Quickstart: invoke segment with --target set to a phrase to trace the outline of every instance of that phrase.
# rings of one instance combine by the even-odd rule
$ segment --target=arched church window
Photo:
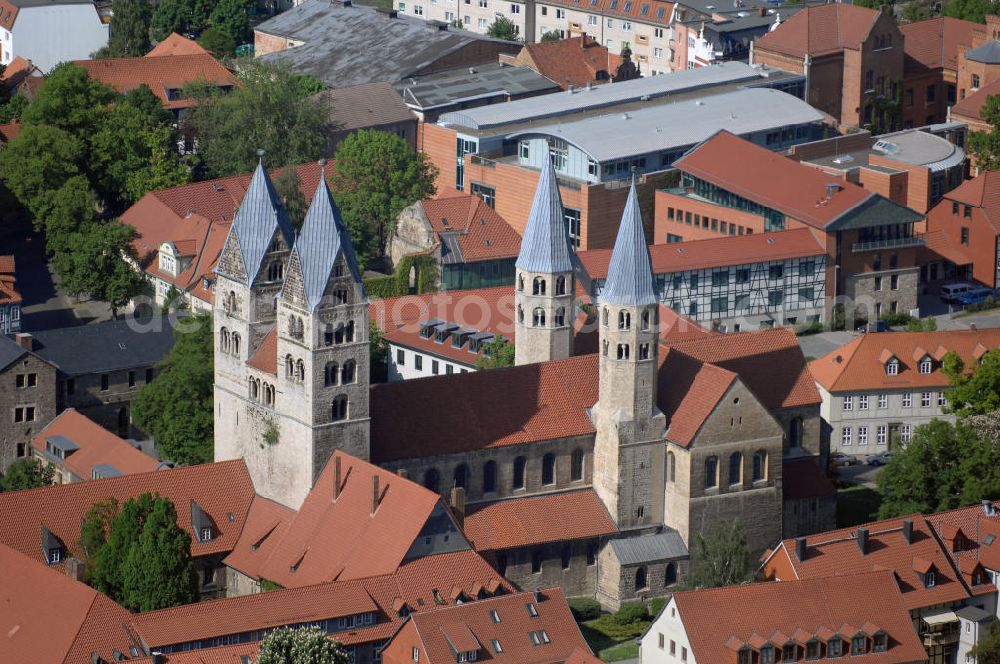
[[[294,377],[294,361],[291,355],[287,354],[285,360],[285,370],[286,378],[291,379]]]
[[[283,266],[281,261],[274,261],[270,263],[268,270],[268,281],[277,281],[281,279],[283,275]]]
[[[766,451],[762,450],[759,450],[754,453],[752,460],[752,477],[754,482],[766,479],[767,455]]]
[[[618,344],[617,349],[617,360],[628,360],[630,357],[630,344]]]
[[[231,336],[231,345],[233,355],[239,356],[240,352],[240,336],[238,332],[233,332]]]
[[[553,322],[555,327],[565,327],[565,310],[563,307],[559,307],[555,312]]]
[[[453,486],[456,488],[468,489],[468,481],[469,469],[467,465],[463,463],[456,467],[453,476]]]
[[[324,341],[324,345],[328,347],[333,345],[334,339],[334,333],[332,325],[326,324],[324,327],[324,333],[323,337]]]
[[[489,460],[483,465],[483,492],[486,493],[496,491],[496,484],[497,466],[495,461]]]
[[[546,295],[546,281],[541,277],[535,277],[533,281],[533,295]]]
[[[555,293],[557,296],[566,294],[566,280],[565,276],[557,276],[555,284]]]
[[[535,327],[545,327],[545,313],[544,309],[540,308],[535,308],[533,311],[533,320],[532,325]]]
[[[434,467],[425,471],[424,476],[423,484],[425,488],[435,493],[439,493],[440,481],[440,477],[439,472]]]
[[[525,480],[526,458],[521,456],[515,458],[513,465],[513,489],[523,489],[525,486]]]
[[[673,452],[667,452],[667,479],[671,482],[676,481],[676,460],[675,456]]]
[[[635,578],[635,590],[637,591],[645,589],[648,587],[647,572],[646,568],[643,566],[637,567]]]
[[[325,386],[332,386],[337,384],[339,369],[337,362],[329,362],[325,365],[324,372],[324,382]]]
[[[344,362],[341,373],[341,380],[342,384],[350,384],[355,382],[356,364],[353,360],[348,360]]]
[[[541,479],[543,485],[550,485],[555,483],[555,467],[556,459],[554,453],[548,453],[543,456],[542,463],[542,475]]]
[[[624,310],[620,310],[618,318],[618,330],[630,330],[631,318],[630,312]]]
[[[340,421],[346,419],[348,415],[348,401],[346,395],[339,395],[332,401],[331,408],[331,415],[332,421]]]
[[[706,489],[715,488],[718,486],[718,457],[712,456],[705,459],[705,480],[704,484]]]
[[[345,334],[346,342],[354,342],[355,324],[353,320],[352,320],[347,323]]]
[[[299,382],[303,382],[305,379],[305,369],[303,360],[299,359],[296,363],[296,380]]]
[[[253,377],[248,377],[248,390],[249,398],[254,401],[258,400],[258,395],[257,391],[256,382]]]
[[[607,327],[609,323],[609,312],[606,306],[605,308],[604,306],[602,314],[602,323],[604,327]]]
[[[340,344],[344,342],[345,327],[342,323],[338,323],[335,330],[334,339],[334,344]]]
[[[645,331],[650,330],[650,310],[647,309],[642,312],[641,325],[641,329]]]
[[[605,357],[606,356],[608,355],[609,347],[609,341],[605,339],[602,343],[602,353]]]
[[[518,278],[518,291],[523,292],[524,290],[524,279],[523,275],[519,275]]]
[[[517,314],[519,324],[524,322],[524,311],[522,306],[518,304],[517,310]]]
[[[742,454],[739,452],[734,452],[730,455],[729,462],[729,485],[737,485],[742,483]]]
[[[665,586],[669,586],[674,584],[677,580],[677,573],[675,564],[671,562],[666,565],[664,577],[664,582]]]
[[[573,451],[571,458],[571,481],[579,481],[584,478],[585,454],[583,449],[578,448]]]
[[[237,300],[235,292],[231,290],[228,295],[225,301],[224,309],[228,315],[233,316],[237,314]]]
[[[220,330],[220,338],[219,345],[220,351],[225,352],[229,352],[230,348],[230,333],[226,327],[222,327]]]

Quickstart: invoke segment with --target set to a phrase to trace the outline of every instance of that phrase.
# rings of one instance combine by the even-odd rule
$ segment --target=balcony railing
[[[908,237],[856,243],[851,245],[851,249],[852,253],[880,250],[885,249],[919,246],[926,246],[926,240],[924,236],[919,235]]]

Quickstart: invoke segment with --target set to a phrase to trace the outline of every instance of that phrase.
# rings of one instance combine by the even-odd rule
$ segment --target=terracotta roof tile
[[[836,496],[836,489],[827,477],[815,459],[808,457],[800,459],[783,460],[782,485],[783,496],[785,500],[792,500],[819,497],[827,498]]]
[[[984,30],[981,24],[945,16],[941,16],[925,20],[902,24],[898,27],[904,36],[905,68],[907,72],[939,68],[958,69],[958,54],[962,47],[971,47],[974,35]]]
[[[179,525],[192,535],[192,555],[201,556],[230,551],[239,537],[254,494],[254,489],[244,462],[240,459],[209,464],[26,490],[0,493],[0,512],[6,516],[0,523],[0,543],[7,545],[39,561],[43,560],[39,534],[43,525],[64,543],[71,553],[77,549],[81,522],[92,505],[109,498],[115,498],[120,504],[144,493],[157,493],[172,500],[177,508]],[[217,533],[212,540],[203,543],[194,538],[189,504],[193,499],[213,520]]]
[[[230,553],[223,562],[228,566],[252,577],[252,571],[259,568],[281,540],[296,515],[296,511],[257,494],[252,502],[239,538]]]
[[[960,186],[946,194],[946,201],[942,201],[939,205],[945,205],[950,201],[956,201],[976,207],[981,208],[987,220],[996,232],[1000,233],[1000,171],[986,171],[973,179],[964,181]],[[994,94],[1000,94],[999,86]]]
[[[440,242],[440,234],[455,233],[465,262],[517,257],[520,247],[521,239],[517,232],[492,208],[485,203],[478,195],[462,195],[453,197],[429,199],[420,203]]]
[[[552,542],[593,538],[614,534],[618,531],[606,508],[591,488],[577,491],[506,500],[470,507],[465,518],[464,530],[477,550],[482,551],[516,548]],[[552,515],[559,515],[559,519],[551,519]]]
[[[197,42],[182,36],[175,32],[173,32],[145,55],[146,58],[185,55],[198,55],[209,54],[209,51],[200,46]]]
[[[242,656],[250,657],[250,661],[255,661],[259,651],[259,642],[252,642],[204,649],[161,654],[158,661],[164,664],[243,664]],[[152,657],[127,660],[136,664],[157,664]]]
[[[926,332],[896,332],[861,334],[847,344],[809,363],[809,368],[816,382],[832,393],[850,391],[884,389],[938,389],[950,386],[950,379],[941,371],[940,363],[934,363],[931,374],[919,374],[919,360],[931,350],[943,346],[960,354],[968,369],[978,364],[973,354],[978,344],[983,344],[992,349],[1000,348],[1000,329],[987,328],[975,330],[957,330]],[[899,361],[898,375],[887,376],[883,360],[886,350]]]
[[[755,48],[765,51],[773,51],[799,57],[809,54],[816,56],[847,49],[857,50],[867,38],[879,15],[878,11],[864,7],[843,3],[808,7],[796,13],[774,30],[755,40]]]
[[[673,598],[690,642],[693,656],[697,661],[720,662],[735,662],[731,647],[727,647],[727,639],[750,643],[756,635],[757,649],[768,642],[761,634],[789,634],[800,644],[817,636],[824,641],[839,633],[847,642],[846,651],[856,630],[849,626],[875,621],[888,635],[888,650],[882,653],[851,654],[851,661],[901,664],[926,661],[926,653],[914,630],[907,610],[890,572],[845,573],[841,576],[796,581],[770,582],[676,593]],[[849,634],[840,632],[845,626],[853,631]],[[780,650],[783,643],[771,642]]]
[[[713,183],[727,190],[779,211],[792,218],[820,230],[824,230],[844,214],[874,195],[859,186],[843,181],[833,182],[829,175],[752,143],[723,130],[691,150],[675,163],[675,167],[696,177]],[[794,15],[784,26],[816,9],[841,8],[876,13],[868,9],[838,3],[807,8]],[[829,184],[836,184],[837,188],[828,200],[828,189]]]
[[[13,275],[15,272],[15,256],[11,255],[0,255],[0,274],[6,274]]]
[[[156,57],[114,58],[94,60],[78,60],[73,63],[86,69],[91,77],[111,86],[120,92],[127,92],[144,84],[160,99],[165,108],[185,108],[193,103],[188,99],[171,99],[168,91],[181,89],[185,84],[203,79],[218,86],[235,86],[235,77],[207,52],[198,54]]]
[[[703,424],[732,385],[738,379],[737,375],[725,369],[701,361],[675,348],[664,351],[659,373],[658,400],[660,409],[668,420],[666,436],[670,441],[686,447],[694,441]]]
[[[277,327],[273,326],[263,339],[260,346],[253,356],[246,361],[248,365],[259,370],[272,375],[277,376]]]
[[[965,98],[960,100],[951,107],[949,111],[949,116],[957,116],[977,119],[985,121],[982,112],[989,97],[1000,94],[1000,79],[996,79],[989,82],[985,85]]]
[[[602,660],[590,653],[589,649],[582,647],[577,647],[566,660],[565,664],[602,664]]]
[[[525,45],[519,59],[527,60],[535,71],[560,85],[564,90],[570,85],[581,88],[589,84],[609,83],[621,61],[620,56],[609,54],[609,49],[587,34],[551,42],[539,42]],[[598,72],[603,72],[603,76],[598,77]]]
[[[944,547],[956,565],[967,571],[971,570],[970,563],[979,563],[992,570],[1000,570],[1000,511],[993,510],[988,515],[980,504],[930,515],[925,517],[928,522],[941,536],[945,542],[954,541],[945,535],[949,528],[964,535],[960,552],[952,548]],[[966,578],[967,584],[971,585],[971,578]]]
[[[61,413],[44,427],[32,441],[32,446],[41,456],[46,456],[46,439],[51,436],[62,436],[71,439],[80,448],[62,460],[56,459],[49,460],[67,469],[81,480],[92,480],[94,466],[102,464],[111,466],[122,474],[143,473],[160,469],[160,462],[137,449],[127,442],[94,422],[73,408],[69,408]]]

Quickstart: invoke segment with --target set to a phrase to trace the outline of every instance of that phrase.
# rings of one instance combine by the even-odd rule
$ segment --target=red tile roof
[[[477,195],[462,195],[453,197],[429,199],[420,203],[434,231],[439,237],[443,234],[455,233],[465,262],[515,258],[519,254],[521,238],[515,230],[492,208]]]
[[[804,257],[815,257],[825,255],[825,248],[811,228],[799,228],[778,232],[714,238],[671,244],[655,244],[649,246],[653,272],[659,274],[720,267]],[[591,279],[606,279],[612,249],[598,249],[579,252],[577,257]]]
[[[410,617],[410,624],[394,636],[382,654],[385,664],[404,664],[409,661],[413,647],[419,648],[427,664],[452,663],[456,661],[456,647],[479,651],[481,659],[493,659],[528,664],[554,664],[564,662],[578,648],[589,650],[570,612],[561,589],[544,589],[540,602],[534,593],[518,593],[415,614]],[[503,653],[497,656],[493,640],[499,641]],[[532,617],[527,608],[529,604],[534,607],[536,615]],[[531,633],[538,635],[539,645],[533,643]],[[494,610],[500,619],[497,623],[492,617]]]
[[[857,50],[867,38],[879,15],[879,11],[860,6],[842,3],[808,7],[796,13],[774,30],[756,39],[754,49],[777,52],[798,57],[809,54],[815,57],[848,49]]]
[[[464,529],[474,547],[479,551],[517,548],[552,542],[593,538],[615,534],[618,530],[604,505],[593,490],[589,489],[506,500],[470,507],[465,518]],[[558,519],[553,519],[552,515],[558,515]]]
[[[830,176],[818,170],[782,156],[723,130],[694,148],[675,163],[675,167],[696,177],[715,184],[729,191],[781,212],[790,217],[822,231],[843,214],[874,195],[861,187],[845,181],[833,182]],[[784,26],[816,9],[832,9],[843,8],[875,13],[868,9],[840,3],[807,8],[794,15]],[[827,201],[828,186],[835,183],[838,188]]]
[[[160,42],[144,56],[148,58],[155,57],[187,55],[210,54],[207,50],[200,46],[197,42],[182,36],[174,32]]]
[[[867,553],[863,554],[858,543],[857,527],[824,532],[806,537],[807,547],[804,562],[797,559],[795,539],[785,539],[764,563],[765,574],[772,575],[779,565],[788,565],[797,580],[867,572],[873,570],[889,570],[894,572],[906,608],[910,610],[967,599],[971,594],[928,522],[922,515],[916,514],[904,518],[912,521],[912,539],[908,544],[903,534],[903,517],[874,522],[863,526],[868,529]],[[934,587],[926,588],[914,568],[914,558],[920,558],[932,564],[936,571]]]
[[[804,648],[805,642],[815,636],[826,639],[838,633],[847,643],[844,648],[846,654],[853,636],[863,630],[872,635],[882,630],[887,634],[888,650],[881,653],[851,654],[850,661],[900,664],[926,661],[927,655],[913,628],[909,614],[891,573],[887,571],[854,572],[845,569],[842,576],[795,581],[770,582],[675,593],[673,599],[690,643],[694,660],[701,662],[736,662],[736,652],[747,643],[756,649],[770,642],[780,651],[785,642],[793,638]]]
[[[784,500],[794,500],[819,497],[820,498],[828,498],[836,496],[836,489],[820,467],[816,459],[809,457],[798,459],[791,459],[783,460],[782,481],[782,487]]]
[[[658,405],[667,419],[666,437],[671,441],[685,447],[689,446],[696,438],[702,426],[719,402],[738,379],[737,374],[705,362],[674,348],[665,350],[659,372]]]
[[[192,104],[191,99],[170,99],[169,91],[181,89],[187,83],[203,80],[218,86],[235,86],[235,77],[207,52],[202,54],[174,55],[157,57],[111,58],[95,60],[78,60],[73,63],[86,69],[90,77],[107,84],[121,92],[127,92],[144,84],[160,99],[166,109],[186,108]]]
[[[31,442],[38,455],[68,470],[81,480],[90,480],[93,475],[93,466],[101,464],[110,465],[123,474],[150,472],[160,469],[160,462],[137,449],[127,442],[94,422],[74,409],[70,408],[60,414],[40,431]],[[79,449],[67,456],[65,460],[54,459],[46,455],[46,438],[59,435],[68,438],[78,445]]]
[[[602,660],[591,654],[588,648],[580,647],[574,650],[566,660],[565,664],[603,664]]]
[[[960,186],[952,190],[945,195],[946,200],[942,201],[939,205],[947,205],[949,201],[956,201],[976,207],[981,208],[987,220],[996,232],[1000,233],[1000,171],[985,171],[973,179],[964,181]],[[995,93],[1000,94],[1000,86]]]
[[[154,662],[152,657],[127,660],[135,664],[176,664],[245,664],[241,657],[245,656],[250,657],[251,662],[255,661],[259,652],[259,642],[254,642],[188,651],[182,651],[161,654],[158,662]]]
[[[983,30],[982,24],[945,16],[941,16],[930,19],[902,24],[898,27],[904,36],[905,68],[906,72],[940,68],[957,69],[959,51],[972,46],[974,34]]]
[[[0,274],[11,275],[15,274],[15,269],[16,263],[15,256],[11,255],[0,255]]]
[[[16,289],[15,266],[15,257],[12,255],[0,255],[0,303],[7,304],[14,304],[22,302],[22,296]]]
[[[400,566],[417,536],[436,508],[445,509],[438,495],[406,479],[337,450],[283,534],[275,533],[281,539],[274,543],[271,553],[255,568],[246,567],[239,570],[250,576],[267,579],[286,587],[295,587],[335,580],[348,580],[393,572]],[[372,514],[373,483],[377,480],[381,500],[376,511]],[[335,500],[335,476],[339,466],[341,489]]]
[[[92,504],[114,497],[120,504],[144,493],[157,493],[172,500],[176,506],[179,525],[192,535],[192,555],[201,556],[231,551],[239,536],[254,495],[254,489],[243,459],[208,464],[27,490],[0,493],[0,512],[6,517],[0,521],[0,542],[38,560],[43,560],[40,537],[42,525],[60,539],[70,552],[77,550],[81,522]],[[193,499],[216,525],[216,536],[208,542],[198,542],[192,527],[190,503]]]
[[[943,547],[961,572],[966,584],[975,596],[995,589],[988,576],[978,580],[984,583],[974,584],[973,573],[979,565],[991,570],[1000,570],[1000,512],[990,503],[988,515],[983,505],[970,506],[926,516],[927,522],[934,528],[941,538]]]
[[[252,502],[240,535],[232,550],[223,562],[228,566],[238,571],[259,569],[283,537],[298,512],[257,494]]]
[[[272,375],[277,376],[277,327],[276,325],[271,328],[262,341],[260,346],[253,356],[248,359],[247,364],[251,367]]]
[[[591,36],[582,35],[552,42],[539,42],[525,45],[518,57],[518,61],[523,61],[540,74],[560,85],[564,90],[570,85],[581,88],[589,84],[609,83],[621,61],[620,56],[610,54],[608,49]],[[598,79],[598,72],[603,72],[603,76]]]
[[[919,374],[919,360],[926,354],[935,354],[940,347],[958,353],[964,361],[966,368],[970,369],[978,364],[974,353],[979,343],[991,350],[1000,348],[1000,328],[986,328],[975,330],[957,330],[926,332],[892,332],[861,334],[847,344],[809,363],[809,368],[816,382],[832,393],[847,391],[886,389],[938,389],[950,386],[950,379],[941,371],[940,362],[934,362],[931,374]],[[894,357],[899,361],[898,375],[886,375],[885,362]],[[923,349],[918,358],[913,358],[918,348]]]
[[[8,0],[0,0],[0,26],[8,30],[11,30],[15,21],[19,10],[19,6]]]
[[[1000,94],[1000,79],[996,79],[988,83],[963,99],[960,100],[951,107],[949,111],[949,116],[958,116],[977,119],[985,121],[982,112],[989,97]]]
[[[130,613],[99,592],[4,545],[0,545],[0,567],[3,571],[4,582],[0,586],[0,634],[4,635],[0,650],[4,661],[22,664],[77,664],[90,661],[92,651],[110,662],[116,649],[128,654],[130,645],[139,645],[128,630],[131,620]]]

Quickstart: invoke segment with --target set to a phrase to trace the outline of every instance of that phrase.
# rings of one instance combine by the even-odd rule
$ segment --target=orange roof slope
[[[270,580],[286,587],[297,587],[326,581],[354,579],[393,572],[399,567],[417,536],[440,502],[438,495],[406,479],[337,450],[333,455],[273,551],[258,569],[240,570],[249,575]],[[373,512],[373,493],[376,489],[381,499]],[[338,493],[335,487],[338,467],[341,487]]]
[[[465,533],[478,551],[507,549],[560,541],[593,538],[614,534],[618,531],[606,508],[592,489],[586,489],[577,491],[500,501],[471,507],[466,516],[464,526]]]
[[[195,41],[182,36],[175,32],[160,42],[144,56],[148,58],[155,57],[186,55],[208,54],[210,53]]]
[[[267,558],[284,535],[295,516],[296,511],[261,496],[257,495],[253,499],[239,538],[232,550],[223,562],[228,566],[239,571],[258,569]]]
[[[974,118],[985,121],[982,112],[989,97],[1000,94],[1000,79],[996,79],[988,83],[963,99],[959,101],[950,108],[949,116],[960,116]]]
[[[259,370],[272,375],[277,376],[277,327],[275,324],[265,336],[260,346],[254,355],[246,361],[248,365]]]
[[[411,646],[419,647],[426,655],[427,664],[454,663],[456,656],[456,648],[487,652],[485,659],[498,658],[492,641],[499,641],[503,660],[525,664],[552,664],[565,661],[576,648],[588,648],[571,614],[561,589],[554,588],[541,591],[541,600],[533,593],[521,593],[488,599],[433,611],[416,613],[411,618],[414,628],[413,632],[401,631],[386,648],[387,664],[405,661],[396,657],[401,653],[410,654]],[[539,645],[534,645],[530,633],[538,633]],[[460,635],[461,641],[452,645],[449,636],[455,638]],[[415,636],[414,642],[398,643],[396,639],[409,640]],[[494,610],[499,616],[499,623],[491,617]],[[528,605],[534,607],[535,615],[529,614]],[[546,643],[540,633],[543,629],[547,638]]]
[[[187,83],[203,80],[218,86],[235,86],[235,77],[208,53],[185,55],[174,55],[162,57],[112,58],[96,60],[76,60],[75,64],[87,70],[90,77],[111,86],[120,92],[126,92],[145,84],[161,101],[166,109],[183,108],[191,105],[191,99],[170,99],[168,91],[181,89]]]
[[[941,370],[940,361],[934,361],[931,374],[919,374],[919,363],[924,355],[936,356],[940,347],[945,351],[954,351],[961,356],[967,369],[976,366],[978,359],[974,354],[978,345],[990,350],[1000,349],[1000,328],[986,328],[975,330],[956,330],[929,332],[891,332],[862,334],[846,344],[809,364],[809,368],[815,380],[829,392],[883,389],[902,389],[941,388],[950,385],[950,380]],[[885,365],[892,357],[899,361],[898,375],[887,375]]]
[[[192,535],[191,555],[200,556],[230,551],[239,537],[255,491],[243,460],[232,460],[209,464],[26,490],[0,493],[0,543],[7,545],[37,560],[44,560],[39,537],[43,525],[71,551],[76,551],[80,533],[80,524],[92,504],[114,497],[120,504],[144,493],[157,493],[172,500],[176,506],[179,525]],[[215,537],[208,542],[198,542],[192,526],[190,504],[192,500],[213,520],[216,532]]]
[[[960,186],[946,194],[947,199],[967,204],[982,209],[985,217],[996,232],[1000,232],[1000,171],[985,171],[973,179],[964,181]],[[1000,94],[999,86],[996,94]]]
[[[141,645],[128,630],[132,614],[102,594],[4,545],[0,545],[0,567],[3,571],[4,582],[0,586],[0,630],[3,640],[0,650],[4,661],[22,664],[51,664],[63,662],[74,664],[90,661],[92,651],[110,663],[115,649],[127,654],[131,645]]]
[[[454,233],[461,249],[462,256],[465,262],[515,257],[519,254],[521,239],[519,235],[495,210],[484,202],[481,197],[473,195],[463,195],[454,197],[430,199],[423,201],[421,205],[435,233],[439,235]]]
[[[764,564],[765,572],[771,572],[782,564],[787,564],[796,579],[818,578],[878,570],[889,570],[894,572],[906,608],[911,610],[970,598],[970,592],[924,517],[918,514],[907,517],[894,518],[864,525],[868,529],[866,554],[861,552],[857,527],[824,532],[806,537],[807,546],[804,560],[799,560],[796,553],[796,540],[785,539]],[[918,576],[916,560],[933,566],[936,572],[934,585],[928,589]],[[908,543],[902,529],[905,519],[912,521],[912,536]],[[779,575],[781,582],[790,580]]]
[[[774,30],[758,38],[754,48],[778,52],[797,57],[806,55],[819,56],[847,49],[858,49],[867,38],[880,12],[869,8],[843,3],[807,7],[796,13]]]
[[[558,84],[564,89],[571,85],[575,87],[583,87],[588,84],[609,83],[621,61],[620,56],[610,54],[608,48],[602,45],[591,36],[583,35],[551,42],[539,42],[525,45],[523,50],[537,72]],[[599,80],[597,74],[600,70],[606,74]]]
[[[805,257],[815,257],[825,255],[825,249],[810,228],[798,228],[779,232],[723,237],[668,244],[655,244],[649,246],[653,272],[657,274],[749,264],[755,262],[774,261]],[[577,257],[591,279],[603,279],[607,277],[612,249],[598,249],[579,252]]]
[[[704,362],[672,347],[660,355],[662,359],[658,374],[658,405],[667,419],[666,438],[686,448],[693,442],[704,423],[727,392],[738,379],[737,375],[725,369]]]
[[[899,28],[904,36],[905,69],[908,73],[925,69],[947,68],[958,69],[958,54],[961,47],[971,47],[974,34],[984,29],[981,24],[946,16],[940,16],[924,20],[900,25]]]
[[[793,638],[803,646],[814,635],[831,637],[838,633],[848,642],[860,629],[872,635],[882,630],[887,634],[888,650],[882,653],[850,654],[851,662],[906,663],[926,661],[926,653],[912,626],[909,615],[890,572],[884,571],[860,573],[844,570],[844,576],[775,583],[770,582],[675,593],[674,599],[695,659],[700,662],[736,662],[736,650],[749,643],[759,647],[770,641],[779,652],[784,643]]]
[[[995,591],[995,587],[985,575],[976,578],[974,574],[983,567],[992,570],[1000,570],[1000,511],[991,502],[986,505],[975,505],[939,513],[925,517],[927,521],[939,535],[944,548],[962,574],[964,581],[975,596]]]
[[[42,429],[32,441],[33,448],[44,457],[46,452],[46,438],[53,436],[62,436],[68,438],[80,448],[63,459],[51,459],[56,463],[63,466],[81,480],[90,480],[93,475],[93,466],[101,464],[109,465],[123,474],[142,473],[160,469],[160,462],[137,449],[124,440],[105,429],[74,409],[69,407]]]
[[[790,159],[722,130],[693,149],[675,163],[675,167],[696,177],[716,184],[729,191],[781,212],[815,228],[823,230],[845,213],[875,195],[858,186],[845,181],[833,183],[830,176],[818,170]],[[832,4],[802,10],[791,18],[788,23],[818,8],[842,8],[858,9],[868,12],[872,10],[841,4]],[[838,187],[828,199],[828,186],[832,183]]]

